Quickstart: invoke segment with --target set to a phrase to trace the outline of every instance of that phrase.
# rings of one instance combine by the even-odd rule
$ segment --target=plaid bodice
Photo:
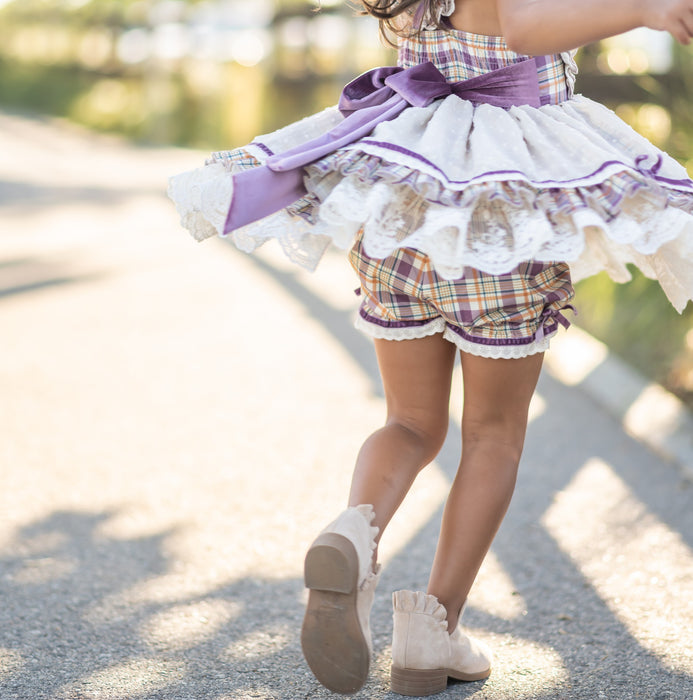
[[[502,37],[482,35],[451,29],[430,29],[421,32],[416,38],[399,38],[398,65],[406,68],[430,61],[452,82],[461,81],[529,58],[510,50]],[[535,57],[537,61],[541,104],[557,104],[566,100],[571,96],[574,64],[570,55],[557,54]]]

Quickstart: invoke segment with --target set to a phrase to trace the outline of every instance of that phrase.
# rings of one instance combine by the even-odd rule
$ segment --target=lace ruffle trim
[[[584,209],[595,211],[608,222],[623,213],[623,202],[635,196],[638,191],[655,207],[663,208],[669,205],[685,207],[693,214],[693,197],[661,186],[653,179],[645,176],[624,163],[621,171],[608,177],[599,184],[572,188],[540,187],[523,180],[488,180],[467,185],[464,189],[450,189],[444,182],[425,173],[394,163],[389,163],[376,156],[353,150],[334,154],[308,167],[306,182],[311,195],[304,201],[315,206],[327,199],[343,179],[349,177],[371,188],[382,183],[392,187],[407,186],[420,197],[422,207],[425,203],[467,209],[480,199],[505,203],[518,208],[530,206],[554,215],[569,215]]]
[[[444,338],[456,345],[463,352],[477,356],[492,359],[518,359],[546,351],[549,347],[550,341],[557,331],[548,334],[541,340],[536,340],[529,344],[521,345],[512,345],[490,346],[473,342],[461,337],[451,330],[447,329],[444,334]]]
[[[454,344],[457,348],[466,353],[481,357],[493,359],[517,359],[544,352],[549,348],[550,340],[558,330],[546,334],[541,340],[536,340],[528,344],[516,345],[488,345],[467,340],[446,327],[444,319],[436,319],[430,323],[422,326],[395,328],[389,328],[370,323],[359,315],[356,319],[354,324],[356,328],[372,338],[397,341],[422,338],[439,333],[443,333],[443,337]]]
[[[682,262],[693,256],[693,199],[689,194],[665,188],[639,172],[624,170],[606,178],[601,184],[570,189],[537,189],[522,181],[476,183],[462,191],[447,190],[442,183],[427,175],[382,162],[378,157],[356,152],[338,153],[311,167],[308,180],[312,193],[280,212],[233,232],[231,236],[238,248],[250,253],[269,239],[277,239],[288,258],[309,270],[314,269],[331,243],[348,250],[359,230],[363,229],[366,254],[383,259],[399,247],[415,247],[429,255],[440,275],[449,279],[460,277],[466,265],[494,274],[503,274],[527,259],[570,262],[575,281],[605,269],[616,282],[631,279],[626,263],[635,263],[648,277],[657,278],[675,307],[680,311],[693,294],[693,269]],[[243,149],[221,154],[208,166],[172,179],[170,190],[184,224],[198,240],[220,232],[231,195],[231,180],[226,173],[253,167],[261,161]]]
[[[424,325],[411,327],[393,328],[384,327],[373,323],[370,323],[359,314],[354,323],[355,328],[374,338],[390,340],[408,340],[421,338],[445,332],[446,326],[444,319],[435,319],[431,322]]]
[[[191,235],[198,241],[217,235],[222,235],[233,192],[233,181],[228,175],[225,167],[219,163],[212,163],[170,178],[167,192],[170,199],[174,202],[180,217],[181,225],[190,231]]]

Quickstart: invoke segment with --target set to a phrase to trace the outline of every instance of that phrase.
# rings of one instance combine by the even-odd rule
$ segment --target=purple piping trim
[[[500,340],[496,340],[484,338],[480,338],[470,335],[460,328],[448,324],[447,328],[466,340],[480,345],[495,346],[513,346],[528,345],[537,341],[536,333],[528,338],[516,338]],[[544,324],[544,337],[558,331],[558,322],[555,321]]]
[[[470,184],[475,181],[491,175],[508,175],[515,174],[524,175],[521,171],[513,170],[501,170],[482,173],[470,180],[449,180],[443,170],[419,154],[397,145],[363,138],[361,142],[397,152],[411,157],[424,163],[438,172],[450,184]],[[583,177],[560,181],[552,180],[541,181],[531,180],[534,184],[559,186],[593,177],[612,165],[619,165],[636,172],[643,172],[621,161],[614,160],[606,162],[595,171]],[[672,180],[647,171],[648,176],[658,181],[693,189],[693,183],[690,179],[682,180]]]
[[[536,333],[528,338],[521,338],[498,340],[476,337],[469,334],[459,328],[446,322],[446,327],[467,341],[481,345],[492,346],[511,346],[528,345],[537,341]],[[360,308],[359,313],[362,318],[372,324],[385,328],[395,329],[421,327],[429,324],[441,317],[434,317],[430,319],[418,321],[388,321],[371,316],[364,310]],[[558,330],[558,322],[554,321],[544,324],[545,336],[553,333]]]
[[[373,324],[384,328],[401,329],[401,328],[420,327],[427,325],[435,321],[438,317],[433,317],[429,319],[412,321],[389,321],[377,318],[372,316],[362,309],[360,309],[359,313],[363,319]]]
[[[273,151],[268,147],[264,144],[260,142],[255,141],[250,144],[251,146],[255,146],[259,148],[265,152],[268,156],[272,156],[275,155]]]

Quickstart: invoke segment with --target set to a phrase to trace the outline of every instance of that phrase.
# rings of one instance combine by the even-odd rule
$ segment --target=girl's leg
[[[386,396],[387,418],[385,425],[366,440],[357,458],[348,505],[372,504],[375,512],[374,525],[380,528],[379,538],[421,469],[433,460],[442,446],[447,432],[450,386],[456,351],[454,346],[439,334],[417,339],[397,341],[376,340],[376,351]]]
[[[462,459],[445,506],[440,536],[429,582],[428,593],[436,596],[448,612],[448,630],[452,632],[476,575],[508,508],[514,488],[525,436],[529,404],[540,373],[543,355],[533,355],[525,358],[508,360],[483,358],[462,353],[464,396],[462,427]]]
[[[372,505],[375,516],[373,523],[382,533],[421,468],[434,458],[443,442],[447,430],[450,383],[455,356],[455,347],[438,335],[416,340],[393,341],[377,340],[376,345],[387,401],[387,420],[385,426],[367,439],[358,456],[349,501],[349,506]],[[324,530],[308,551],[305,562],[305,582],[310,591],[301,637],[304,655],[315,676],[324,685],[335,692],[353,693],[365,683],[370,665],[371,643],[369,616],[379,572],[376,567],[363,578],[364,558],[370,554],[371,529],[359,512],[349,508]],[[374,565],[378,555],[374,552]]]

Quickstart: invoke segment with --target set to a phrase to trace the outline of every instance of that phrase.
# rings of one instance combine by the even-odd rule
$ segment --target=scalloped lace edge
[[[429,324],[399,328],[387,328],[368,321],[359,314],[356,318],[354,324],[355,328],[367,334],[372,338],[390,340],[408,340],[422,338],[440,333],[444,333],[446,329],[446,323],[444,319],[440,318],[433,319]]]
[[[620,212],[597,212],[591,208],[552,212],[550,220],[533,206],[517,207],[524,198],[518,194],[482,204],[482,200],[496,192],[471,187],[461,211],[430,202],[417,190],[389,186],[387,197],[377,197],[369,217],[357,214],[380,187],[360,182],[357,175],[343,179],[320,203],[303,199],[291,207],[229,234],[239,249],[250,253],[270,238],[276,238],[288,259],[309,270],[314,270],[330,244],[347,250],[363,225],[365,251],[372,257],[385,257],[398,247],[414,247],[429,255],[440,275],[451,280],[460,275],[464,266],[474,267],[490,274],[502,274],[527,259],[569,261],[576,281],[605,269],[617,283],[631,279],[626,265],[633,262],[647,277],[656,278],[679,313],[693,296],[693,266],[689,262],[693,253],[693,204],[689,195],[658,187],[654,192],[635,186],[619,203]],[[181,223],[199,240],[221,233],[232,192],[230,163],[215,163],[170,179],[169,193],[181,216]],[[463,217],[470,217],[470,209],[480,205],[482,214],[504,203],[505,215],[512,216],[512,247],[487,247],[485,239],[458,235]]]
[[[517,345],[489,346],[467,340],[461,337],[448,328],[444,334],[444,338],[454,344],[463,352],[490,359],[518,359],[544,352],[549,349],[550,339],[556,334],[557,329],[545,335],[543,339],[539,341],[536,340],[529,344],[523,345]]]
[[[547,351],[550,345],[550,339],[554,337],[558,329],[546,334],[543,339],[534,341],[528,344],[492,346],[474,342],[461,337],[448,327],[444,319],[438,318],[425,325],[400,328],[388,328],[369,322],[360,315],[357,315],[354,325],[358,330],[375,339],[392,340],[396,341],[418,339],[441,333],[445,339],[454,344],[460,351],[477,356],[492,359],[518,359]]]

